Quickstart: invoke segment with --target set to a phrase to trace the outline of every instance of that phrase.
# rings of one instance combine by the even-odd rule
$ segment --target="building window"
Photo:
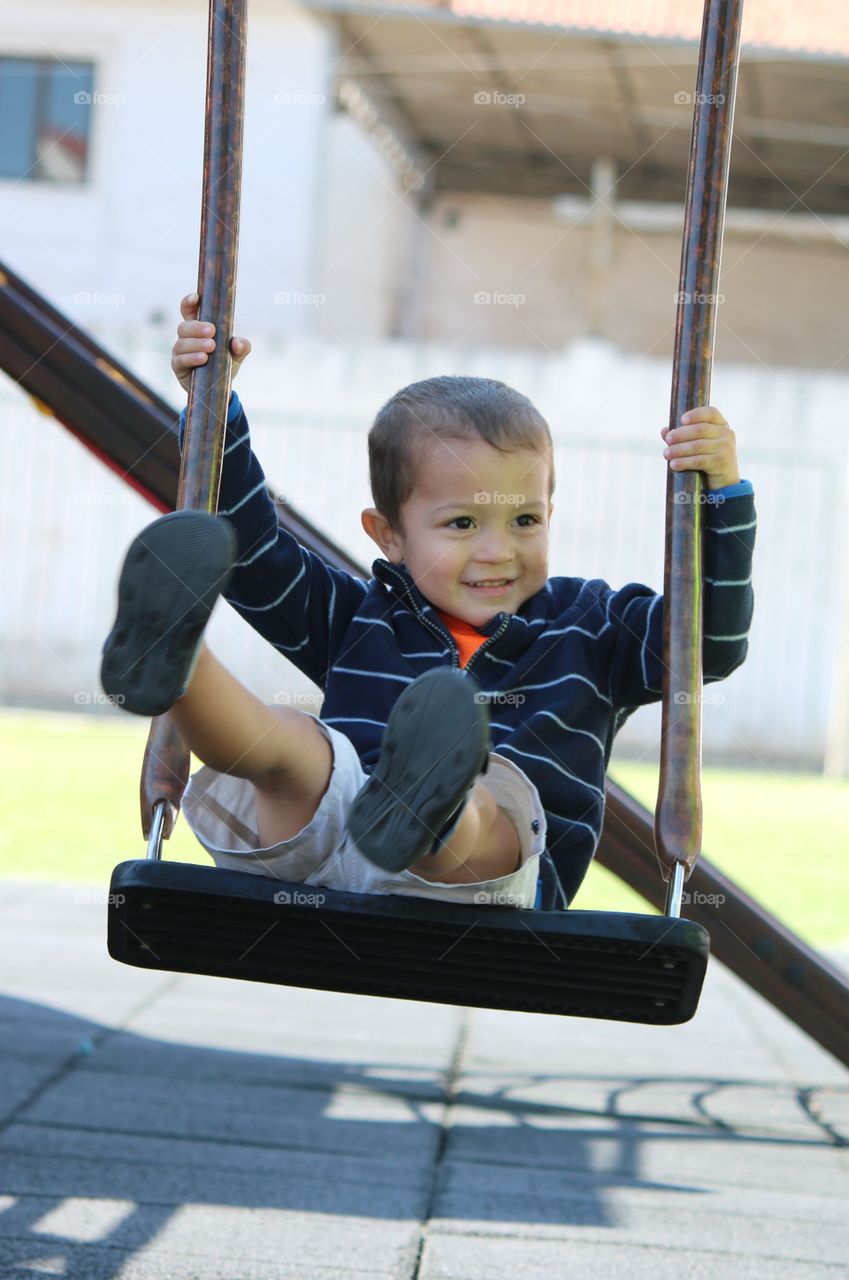
[[[1,56],[0,61],[0,178],[82,183],[86,178],[94,66],[86,62],[66,62],[50,59]]]

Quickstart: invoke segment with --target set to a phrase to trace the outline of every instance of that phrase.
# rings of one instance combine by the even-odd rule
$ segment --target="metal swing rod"
[[[700,855],[702,830],[701,767],[702,618],[701,499],[703,480],[701,472],[674,472],[668,468],[666,496],[662,720],[659,784],[654,827],[656,853],[668,885],[666,915],[679,916],[683,885]],[[736,89],[739,40],[743,0],[706,0],[702,27],[685,206],[685,221],[680,268],[669,426],[678,426],[685,411],[709,403],[718,290]]]
[[[247,0],[210,0],[209,13],[202,207],[197,291],[199,295],[198,319],[216,324],[216,346],[206,363],[193,371],[187,409],[185,437],[179,476],[177,506],[214,512],[217,508],[232,368],[230,343],[233,333],[241,195]],[[148,858],[159,858],[162,838],[169,836],[189,777],[190,753],[168,714],[153,719],[143,761],[140,798],[143,833],[149,838]]]

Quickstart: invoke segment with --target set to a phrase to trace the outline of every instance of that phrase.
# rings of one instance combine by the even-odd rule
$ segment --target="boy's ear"
[[[369,508],[362,511],[361,518],[362,526],[366,533],[378,546],[384,555],[390,562],[399,564],[403,562],[403,554],[398,533],[393,527],[387,517],[375,508]]]

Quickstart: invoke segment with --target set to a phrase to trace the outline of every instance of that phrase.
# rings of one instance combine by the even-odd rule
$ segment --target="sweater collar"
[[[394,592],[404,604],[419,616],[425,615],[427,619],[444,631],[448,630],[434,607],[418,588],[404,565],[396,565],[384,559],[377,559],[373,564],[373,571],[375,578]],[[496,631],[501,624],[506,615],[502,612],[497,614],[485,624],[475,628],[483,635],[489,637]]]

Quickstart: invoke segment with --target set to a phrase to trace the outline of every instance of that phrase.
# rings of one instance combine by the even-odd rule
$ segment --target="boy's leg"
[[[292,837],[310,822],[327,788],[333,764],[331,745],[313,717],[287,707],[269,708],[245,688],[203,644],[187,691],[169,711],[187,745],[203,762],[216,771],[243,778],[254,784],[259,842],[265,848]]]
[[[349,831],[363,856],[393,874],[408,869],[425,879],[461,884],[493,879],[516,872],[521,858],[521,843],[517,829],[506,812],[499,808],[492,791],[477,777],[487,766],[489,733],[487,709],[475,692],[477,686],[455,670],[434,668],[410,683],[393,707],[381,745],[381,755],[375,770],[355,799],[348,816]]]
[[[226,522],[201,512],[180,511],[155,521],[138,535],[128,551],[119,581],[117,617],[104,649],[101,677],[105,689],[119,704],[139,714],[157,715],[169,709],[188,747],[214,770],[243,778],[254,784],[260,840],[272,844],[292,836],[310,821],[327,786],[332,768],[332,750],[313,718],[289,708],[267,708],[226,670],[202,643],[202,635],[213,606],[229,577],[235,555],[235,536]]]
[[[409,870],[424,879],[448,883],[475,883],[509,875],[517,870],[521,860],[521,842],[515,825],[506,812],[498,807],[495,797],[484,781],[477,781],[470,793],[461,817],[451,835],[444,840],[437,853],[424,855],[410,865]]]

